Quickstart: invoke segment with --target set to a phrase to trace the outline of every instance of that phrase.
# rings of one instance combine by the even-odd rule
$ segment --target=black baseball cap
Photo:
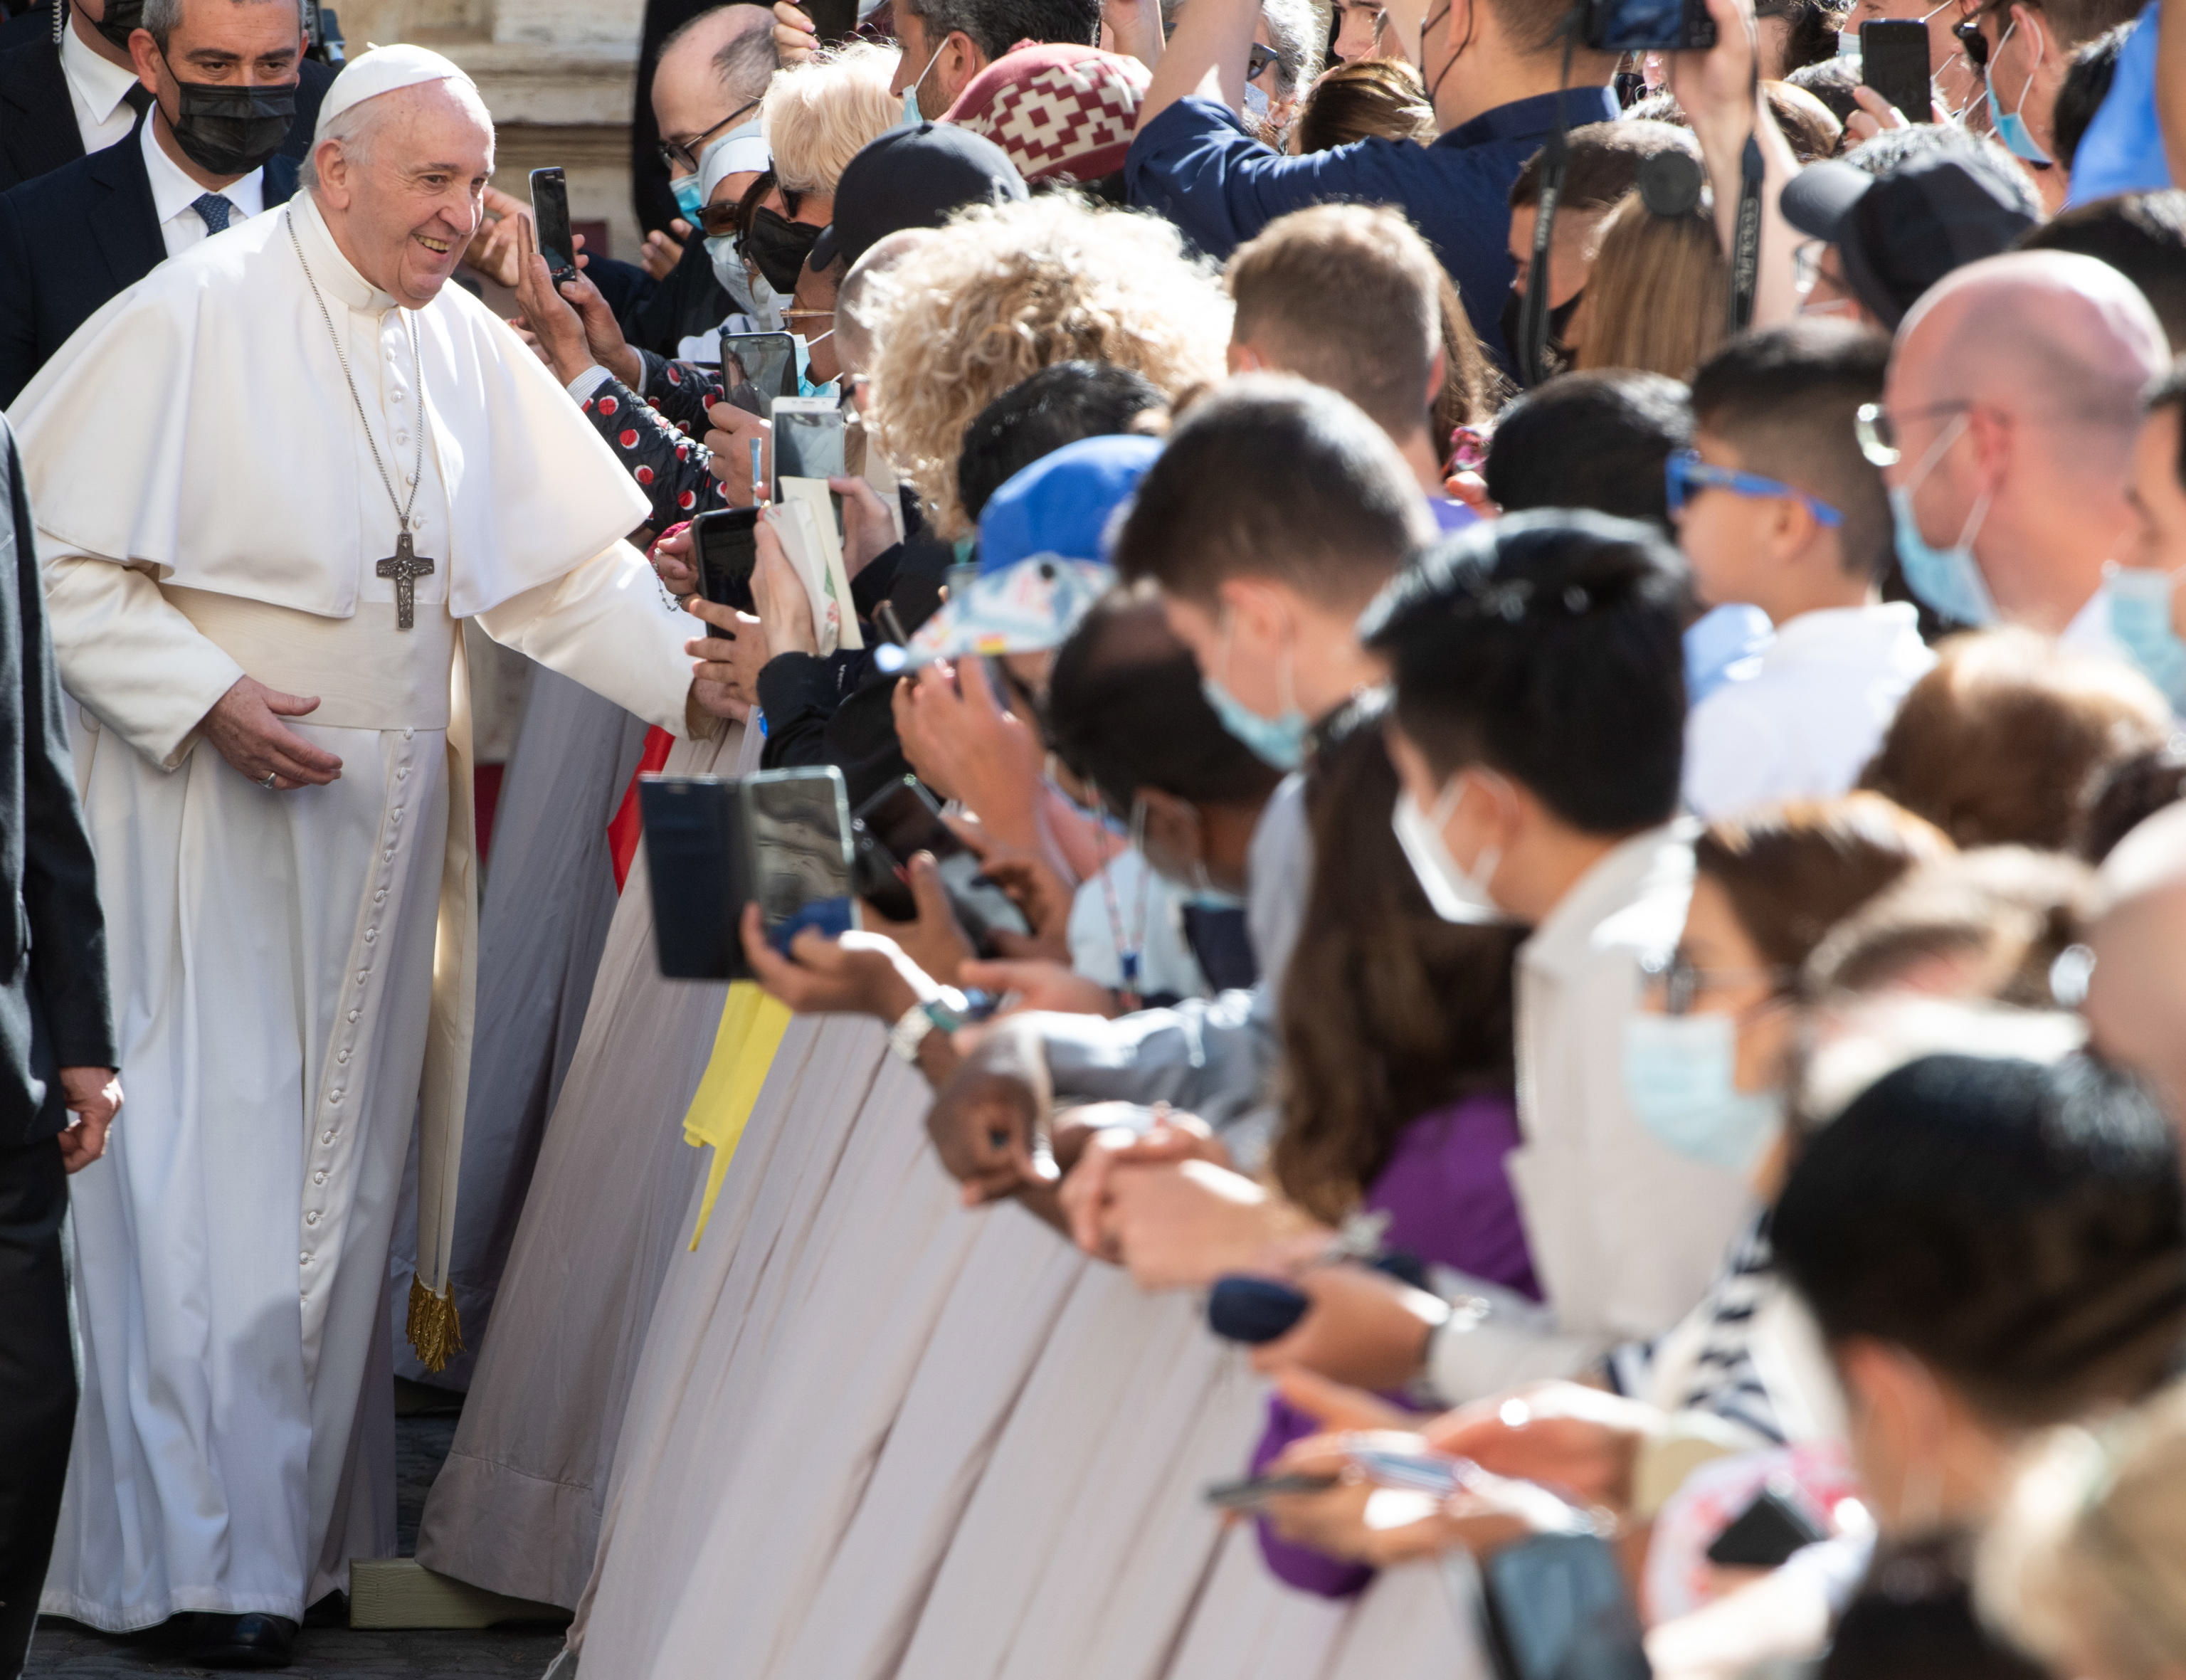
[[[1785,218],[1802,232],[1838,246],[1846,280],[1864,306],[1893,330],[1920,296],[1950,272],[1973,261],[2011,249],[2036,219],[1983,159],[1962,154],[1915,157],[1878,176],[1841,160],[1802,169],[1782,189],[1781,207]]]
[[[808,265],[816,272],[842,257],[846,270],[882,238],[905,228],[939,227],[955,212],[971,206],[1024,200],[1029,193],[1019,172],[1002,148],[985,137],[956,125],[926,122],[890,131],[862,148],[844,169],[836,189],[833,221],[821,231],[810,250]]]

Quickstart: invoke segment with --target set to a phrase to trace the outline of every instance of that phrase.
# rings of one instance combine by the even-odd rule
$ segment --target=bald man
[[[1913,591],[1944,617],[1968,624],[2009,622],[2054,636],[2081,650],[2116,655],[2101,590],[2105,564],[2120,552],[2131,522],[2126,479],[2143,389],[2168,362],[2166,339],[2147,300],[2123,275],[2094,259],[2056,252],[2016,252],[1971,263],[1940,281],[1908,314],[1897,334],[1881,412],[1863,441],[1890,485],[1900,558]]]
[[[2179,959],[2186,949],[2186,804],[2173,804],[2144,820],[2122,841],[2104,863],[2099,878],[2103,908],[2088,940],[2095,958],[2084,1006],[2094,1044],[2108,1058],[2132,1068],[2148,1082],[2182,1132],[2186,1132],[2186,964]]]

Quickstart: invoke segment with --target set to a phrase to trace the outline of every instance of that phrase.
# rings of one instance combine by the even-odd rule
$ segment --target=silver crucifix
[[[412,537],[406,529],[399,534],[395,555],[378,560],[375,568],[377,575],[395,581],[399,630],[408,630],[414,628],[415,580],[434,572],[434,560],[416,555]]]

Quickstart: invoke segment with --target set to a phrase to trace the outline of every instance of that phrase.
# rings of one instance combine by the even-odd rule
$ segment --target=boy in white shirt
[[[1854,424],[1860,406],[1880,400],[1890,346],[1885,336],[1852,323],[1808,318],[1734,340],[1701,367],[1692,384],[1696,446],[1668,462],[1668,502],[1704,605],[1751,604],[1767,613],[1777,632],[1751,679],[1724,686],[1693,708],[1688,724],[1684,791],[1686,805],[1709,820],[1778,799],[1835,797],[1852,787],[1908,690],[1932,664],[1910,604],[1882,602],[1879,584],[1894,560],[1891,512],[1880,473],[1861,454]]]

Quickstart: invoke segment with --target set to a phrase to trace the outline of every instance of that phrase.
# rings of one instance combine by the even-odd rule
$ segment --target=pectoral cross
[[[378,560],[375,568],[378,576],[392,580],[395,585],[399,630],[408,630],[414,628],[415,580],[434,572],[434,560],[416,555],[411,534],[406,529],[399,534],[395,555]]]

